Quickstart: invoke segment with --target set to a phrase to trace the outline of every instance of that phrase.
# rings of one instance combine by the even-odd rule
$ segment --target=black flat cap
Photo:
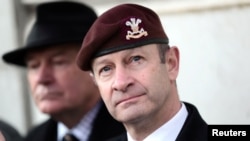
[[[84,37],[90,27],[96,19],[97,15],[94,10],[90,7],[81,3],[73,2],[59,2],[55,2],[43,3],[37,6],[36,13],[36,20],[27,38],[26,45],[17,49],[4,54],[2,58],[5,62],[21,66],[26,66],[25,59],[27,51],[44,48],[50,47],[54,45],[69,43],[82,43]]]

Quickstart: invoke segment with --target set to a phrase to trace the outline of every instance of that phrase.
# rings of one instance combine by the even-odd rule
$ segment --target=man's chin
[[[45,114],[52,115],[57,115],[59,114],[64,110],[58,106],[54,105],[50,105],[46,104],[48,105],[43,105],[39,106],[40,111]]]

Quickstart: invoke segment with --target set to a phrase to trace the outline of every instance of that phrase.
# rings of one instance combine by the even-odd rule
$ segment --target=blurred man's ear
[[[179,69],[179,51],[177,47],[173,46],[174,47],[171,47],[168,51],[166,55],[166,64],[168,65],[168,69],[169,77],[171,80],[176,80],[178,75]]]

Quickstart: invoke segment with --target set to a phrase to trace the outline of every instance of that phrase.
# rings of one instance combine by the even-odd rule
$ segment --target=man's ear
[[[89,74],[94,82],[95,84],[96,85],[97,85],[93,72],[91,72],[93,71],[89,72]]]
[[[172,80],[176,80],[177,76],[178,76],[179,68],[179,51],[177,47],[175,46],[171,47],[170,48],[167,52],[166,57],[167,61],[166,61],[168,68],[169,78]]]

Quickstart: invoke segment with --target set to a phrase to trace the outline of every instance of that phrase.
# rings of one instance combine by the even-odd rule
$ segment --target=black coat
[[[203,120],[195,106],[191,104],[185,102],[185,106],[187,107],[188,115],[188,116],[178,136],[177,137],[176,141],[207,141],[208,139],[208,127],[207,123]],[[107,141],[127,141],[126,131],[124,133],[116,137],[109,140]]]
[[[125,129],[123,125],[112,118],[110,114],[108,112],[104,104],[102,102],[102,107],[101,107],[99,112],[96,118],[93,122],[93,128],[89,138],[89,141],[103,141],[109,138],[113,137],[122,133],[125,132]],[[51,119],[48,120],[35,128],[34,128],[28,133],[24,141],[57,141],[57,123],[55,120]]]

